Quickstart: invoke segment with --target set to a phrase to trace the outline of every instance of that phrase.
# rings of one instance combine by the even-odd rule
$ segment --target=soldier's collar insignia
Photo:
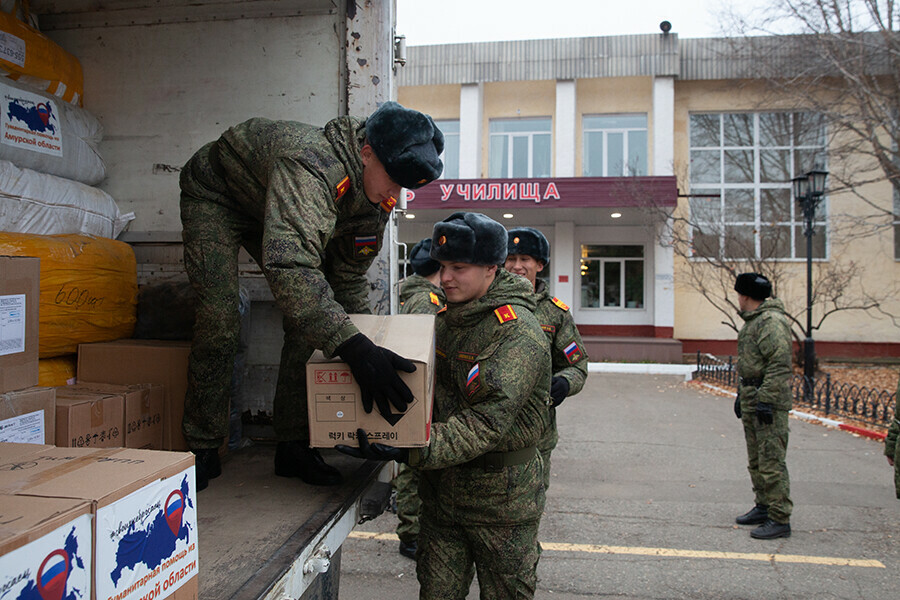
[[[360,256],[368,256],[377,252],[377,236],[373,235],[368,236],[354,236],[354,254]]]
[[[350,181],[349,176],[346,176],[337,184],[336,189],[337,194],[335,200],[336,201],[343,197],[350,188]]]
[[[448,308],[446,305],[444,306],[438,310],[437,314],[440,314],[445,312],[449,309]]]
[[[397,201],[394,197],[390,197],[382,202],[381,201],[380,207],[386,212],[391,212],[396,205]]]
[[[516,320],[517,316],[511,305],[506,305],[495,309],[494,314],[498,319],[501,324],[509,321]]]
[[[564,311],[568,311],[569,309],[568,305],[567,305],[557,298],[553,297],[551,300],[555,305]]]

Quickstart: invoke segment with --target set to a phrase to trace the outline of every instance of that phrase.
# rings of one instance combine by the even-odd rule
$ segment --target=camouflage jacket
[[[444,307],[447,302],[443,291],[440,287],[433,284],[426,278],[420,275],[414,274],[405,279],[401,285],[399,297],[401,306],[399,312],[403,314],[434,314]]]
[[[547,336],[551,346],[552,377],[564,377],[569,383],[569,397],[578,393],[582,390],[588,374],[588,357],[581,337],[568,306],[555,297],[551,297],[545,283],[538,279],[535,292],[537,304],[534,314]],[[542,451],[551,450],[557,446],[558,434],[555,424],[555,408],[550,408],[553,424],[544,435],[539,446]]]
[[[534,297],[530,282],[498,268],[496,278],[484,296],[468,303],[448,305],[436,318],[436,362],[435,400],[430,446],[410,450],[410,465],[422,469],[419,492],[423,499],[449,519],[457,518],[470,522],[500,523],[539,518],[543,506],[542,475],[514,477],[511,473],[523,473],[515,467],[508,467],[508,476],[462,465],[488,452],[508,452],[536,446],[549,424],[550,355],[548,342],[533,314]]]
[[[204,187],[221,192],[210,198],[256,220],[260,226],[262,268],[278,305],[287,319],[306,332],[311,345],[331,355],[335,348],[357,332],[346,313],[369,313],[365,274],[381,247],[384,230],[392,207],[371,204],[365,195],[360,149],[365,138],[365,122],[352,117],[340,117],[329,122],[322,128],[296,122],[255,118],[230,128],[209,148],[209,160],[215,181],[201,181]],[[182,173],[183,189],[186,174]]]
[[[792,341],[790,329],[781,300],[771,298],[765,300],[756,310],[740,312],[740,316],[745,322],[738,335],[738,375],[743,379],[762,379],[760,386],[740,384],[739,389],[743,410],[755,410],[756,402],[765,402],[771,404],[775,409],[790,410],[792,405],[790,382],[792,371]]]
[[[898,438],[900,438],[900,410],[897,409],[895,404],[895,413],[894,418],[889,427],[885,441],[885,447],[884,454],[894,460],[896,453]],[[900,402],[900,382],[899,380],[895,398]],[[900,469],[900,466],[895,466],[895,468]],[[900,493],[900,489],[898,489],[898,493]]]

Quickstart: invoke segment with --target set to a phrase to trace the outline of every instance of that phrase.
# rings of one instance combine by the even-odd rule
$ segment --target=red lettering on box
[[[321,370],[316,369],[314,372],[315,383],[323,385],[344,385],[352,382],[352,373],[348,370],[333,370],[335,369]]]

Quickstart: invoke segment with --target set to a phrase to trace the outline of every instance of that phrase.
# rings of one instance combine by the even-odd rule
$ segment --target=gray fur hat
[[[519,254],[531,256],[536,260],[541,261],[545,266],[549,264],[550,249],[548,240],[539,230],[529,227],[519,227],[508,230],[508,254]]]
[[[366,138],[388,174],[394,182],[408,189],[417,189],[438,178],[442,172],[443,166],[439,156],[443,150],[444,142],[443,134],[437,127],[430,116],[389,101],[384,103],[365,122]]]
[[[739,274],[736,279],[734,289],[738,293],[760,301],[764,300],[772,295],[772,285],[768,278],[758,273],[749,272]]]
[[[409,262],[415,274],[426,277],[436,272],[440,269],[440,263],[430,257],[430,252],[432,245],[432,238],[425,238],[417,243],[410,252],[409,257]]]
[[[432,237],[431,258],[441,261],[459,262],[480,265],[503,265],[507,255],[507,231],[501,224],[480,213],[470,212],[457,212],[435,224]]]

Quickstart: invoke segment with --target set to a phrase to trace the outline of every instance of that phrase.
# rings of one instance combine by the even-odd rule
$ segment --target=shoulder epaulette
[[[433,292],[429,292],[429,296],[431,303],[435,305],[440,306],[440,300],[438,296]]]
[[[337,184],[336,189],[337,194],[335,200],[335,201],[339,200],[342,196],[346,194],[350,187],[350,181],[349,176],[346,176]]]
[[[569,309],[568,305],[567,305],[559,299],[557,297],[553,297],[551,300],[553,304],[554,304],[562,310],[564,311],[568,311]]]
[[[389,197],[380,203],[380,206],[384,212],[391,212],[395,205],[396,205],[397,201],[394,197]]]
[[[516,314],[511,305],[506,305],[495,309],[494,313],[498,319],[501,324],[510,321],[515,320],[518,318]]]

